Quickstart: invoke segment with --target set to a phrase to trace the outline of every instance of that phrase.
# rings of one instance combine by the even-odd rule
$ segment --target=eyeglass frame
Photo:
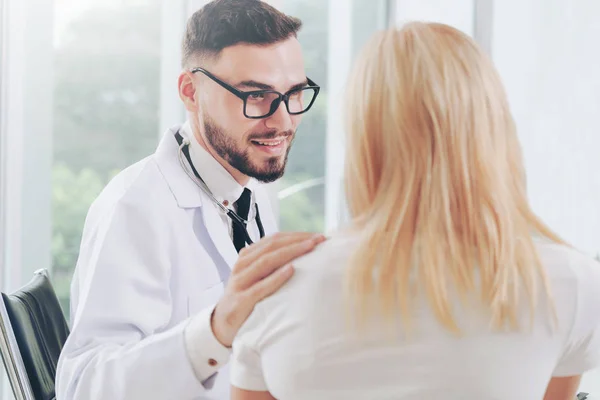
[[[313,105],[320,91],[320,86],[307,77],[307,86],[290,90],[284,94],[274,90],[270,89],[247,91],[242,91],[218,78],[214,75],[205,69],[197,66],[189,71],[193,74],[200,72],[243,101],[243,113],[246,118],[251,119],[260,119],[267,118],[274,114],[283,100],[287,111],[291,115],[298,115],[308,112]],[[263,116],[249,116],[246,111],[247,98],[256,94],[263,94],[266,93],[273,93],[279,95],[271,103],[270,112]],[[314,95],[310,103],[303,111],[297,112],[291,112],[289,108],[289,97],[291,93],[294,93],[306,89],[314,89]],[[273,107],[274,102],[277,102],[277,107]]]

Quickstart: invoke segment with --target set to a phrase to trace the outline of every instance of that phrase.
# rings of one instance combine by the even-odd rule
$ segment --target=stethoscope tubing
[[[188,176],[219,209],[224,214],[230,218],[234,224],[236,224],[243,229],[245,240],[248,245],[253,244],[246,227],[248,220],[242,218],[234,211],[226,207],[218,200],[217,200],[204,181],[200,178],[198,173],[195,169],[189,155],[189,147],[190,143],[188,139],[182,137],[177,130],[175,137],[179,145],[178,150],[178,159],[182,168]],[[257,207],[256,212],[257,224],[259,228],[260,237],[264,237],[264,231],[261,223],[259,222],[258,207]],[[185,157],[187,161],[187,166],[184,160]],[[184,150],[188,148],[188,153]]]

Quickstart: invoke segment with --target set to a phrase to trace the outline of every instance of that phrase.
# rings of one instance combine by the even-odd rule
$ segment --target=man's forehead
[[[282,85],[299,83],[306,79],[303,56],[299,42],[294,37],[285,41],[265,46],[246,44],[238,44],[224,49],[213,64],[214,73],[221,75],[223,79],[227,79],[233,84],[244,81],[256,81],[276,87]]]

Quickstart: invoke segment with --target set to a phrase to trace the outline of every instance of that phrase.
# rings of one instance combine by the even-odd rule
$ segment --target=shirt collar
[[[181,128],[181,134],[190,140],[190,156],[197,171],[209,189],[217,200],[227,206],[233,205],[239,198],[244,190],[244,186],[240,185],[224,167],[203,147],[200,144],[193,133],[188,120]],[[253,193],[252,198],[254,202],[254,180],[250,179],[249,183],[245,186]]]

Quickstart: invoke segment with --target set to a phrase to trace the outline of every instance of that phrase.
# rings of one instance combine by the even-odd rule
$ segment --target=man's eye
[[[302,98],[303,94],[303,91],[301,90],[297,90],[289,94],[289,97],[294,99],[301,98]]]
[[[254,93],[256,94],[251,94],[249,97],[252,99],[264,99],[265,95],[262,93]]]

